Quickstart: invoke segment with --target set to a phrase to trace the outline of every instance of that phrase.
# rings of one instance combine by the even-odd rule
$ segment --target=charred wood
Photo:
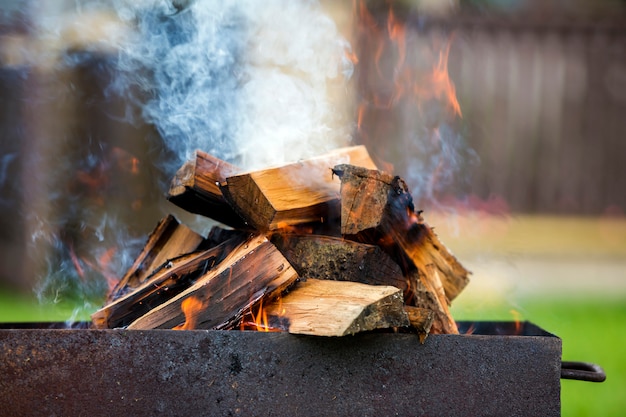
[[[221,263],[201,276],[188,288],[173,298],[153,309],[129,325],[127,329],[161,329],[184,328],[210,329],[227,327],[258,302],[265,297],[272,298],[281,293],[297,279],[297,274],[288,262],[275,247],[264,236],[255,235],[233,249]]]
[[[425,224],[420,212],[416,212],[407,185],[401,178],[378,171],[343,164],[334,168],[334,172],[341,178],[342,216],[341,224],[342,232],[346,237],[359,241],[378,244],[398,262],[405,274],[412,282],[411,288],[412,293],[405,294],[409,299],[413,298],[413,305],[429,308],[435,312],[436,317],[432,327],[435,332],[458,333],[456,325],[449,312],[449,303],[467,285],[469,272],[464,268],[439,240],[429,226]]]
[[[148,276],[170,259],[196,250],[204,241],[203,237],[177,221],[171,214],[160,221],[149,237],[145,245],[133,264],[115,286],[108,296],[107,303],[114,300],[142,285]]]
[[[212,270],[224,260],[232,250],[242,243],[246,239],[240,236],[235,236],[213,248],[205,251],[191,253],[169,260],[153,272],[141,285],[130,292],[107,304],[91,316],[94,327],[103,329],[108,328],[118,328],[127,326],[154,308],[166,302],[194,284],[197,279]]]

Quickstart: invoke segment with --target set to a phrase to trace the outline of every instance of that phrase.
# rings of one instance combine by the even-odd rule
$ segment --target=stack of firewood
[[[429,333],[459,333],[448,306],[468,283],[468,272],[446,248],[414,208],[412,198],[403,179],[378,170],[363,146],[338,149],[319,157],[273,168],[243,173],[236,167],[200,151],[180,168],[172,181],[167,199],[185,210],[212,218],[229,227],[214,227],[207,237],[200,236],[170,215],[158,224],[135,262],[109,295],[106,304],[91,316],[95,328],[162,329],[247,329],[288,331],[294,333],[335,336],[382,328],[412,330],[424,337]]]

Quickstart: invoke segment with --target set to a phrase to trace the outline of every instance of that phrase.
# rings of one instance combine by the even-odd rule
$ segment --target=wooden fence
[[[513,212],[597,215],[607,213],[623,213],[626,208],[626,53],[626,19],[614,19],[610,22],[594,20],[558,20],[529,16],[487,18],[463,13],[446,17],[430,18],[405,13],[407,35],[403,43],[379,40],[396,36],[392,29],[385,29],[388,11],[383,8],[373,12],[379,25],[373,36],[365,24],[358,45],[360,57],[359,95],[369,101],[369,109],[362,127],[361,137],[382,157],[393,162],[397,171],[405,176],[430,177],[436,170],[414,155],[437,151],[414,143],[433,140],[418,131],[438,117],[436,108],[429,114],[415,115],[424,111],[416,105],[377,106],[373,102],[391,102],[396,98],[388,92],[412,59],[412,78],[419,80],[426,55],[434,53],[425,46],[451,38],[448,68],[464,118],[453,127],[467,149],[458,149],[454,159],[478,159],[466,162],[455,173],[457,185],[443,192],[503,202]],[[379,58],[386,55],[404,66],[387,68]],[[427,186],[421,178],[412,181],[415,188]]]
[[[479,155],[481,162],[471,182],[473,191],[484,198],[490,195],[502,196],[516,212],[537,212],[583,214],[623,213],[626,208],[626,21],[609,23],[597,22],[556,22],[532,20],[508,21],[458,19],[448,22],[448,28],[455,32],[450,61],[451,78],[455,81],[467,129],[466,139]]]

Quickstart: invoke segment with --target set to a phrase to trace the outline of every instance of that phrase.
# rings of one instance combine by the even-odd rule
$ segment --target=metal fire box
[[[430,335],[422,345],[415,334],[371,333],[338,338],[331,338],[242,331],[186,331],[154,330],[146,331],[38,328],[34,325],[6,326],[0,330],[0,409],[5,416],[231,416],[537,416],[560,416],[561,339],[530,323],[485,323],[472,324],[473,334],[457,335]],[[467,330],[469,323],[460,323],[461,328]]]

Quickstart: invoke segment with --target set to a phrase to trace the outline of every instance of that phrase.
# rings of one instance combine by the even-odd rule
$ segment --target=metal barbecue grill
[[[3,415],[27,415],[152,416],[161,414],[172,416],[212,415],[277,416],[407,416],[411,415],[480,416],[560,416],[560,379],[565,378],[604,381],[604,371],[595,365],[561,361],[561,339],[528,322],[459,322],[463,335],[430,335],[423,345],[414,334],[371,333],[339,338],[297,336],[285,333],[269,333],[242,331],[92,330],[86,322],[67,329],[63,324],[37,324],[3,325],[0,331],[0,384]]]

